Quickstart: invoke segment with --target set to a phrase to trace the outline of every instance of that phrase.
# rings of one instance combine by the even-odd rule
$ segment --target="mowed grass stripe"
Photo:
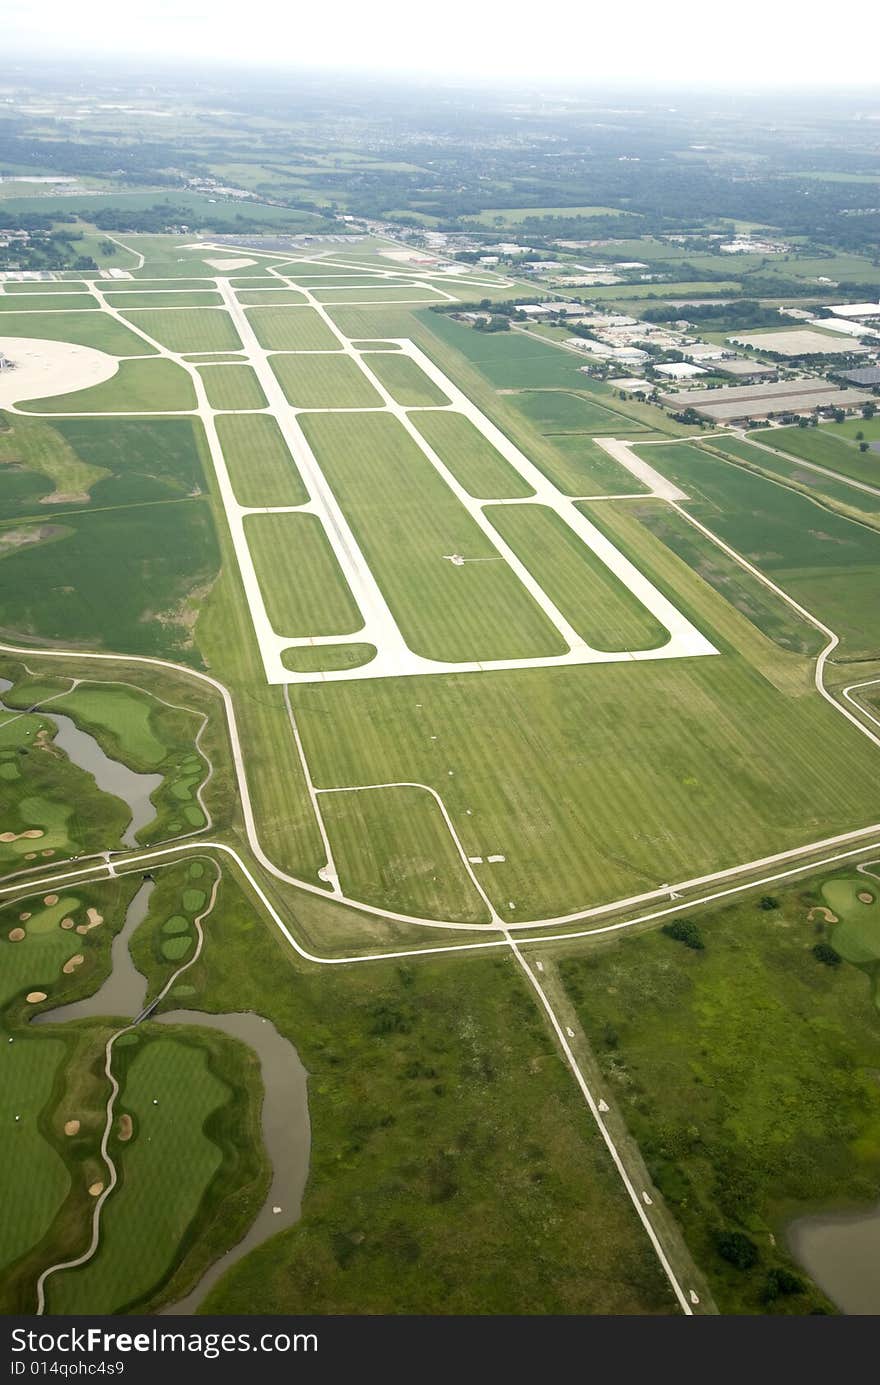
[[[210,406],[216,409],[243,410],[262,409],[267,407],[267,401],[256,375],[251,367],[245,364],[225,365],[205,365],[199,370],[207,393]]]
[[[409,407],[447,405],[450,401],[440,388],[430,379],[416,362],[404,355],[374,353],[365,355],[365,363],[376,376],[398,404]]]
[[[283,354],[270,357],[270,363],[287,398],[294,405],[301,408],[383,408],[383,400],[353,358],[347,355],[338,356]]]
[[[302,415],[300,422],[319,462],[347,516],[408,644],[417,653],[447,661],[537,657],[565,653],[566,647],[560,635],[399,422],[391,416],[379,413],[358,415]],[[478,560],[455,566],[448,559],[455,554]]]
[[[218,307],[223,306],[223,300],[220,294],[214,291],[202,291],[188,292],[172,290],[168,291],[124,291],[104,294],[109,305],[121,311],[133,309],[148,309]]]
[[[87,293],[80,294],[66,294],[46,295],[37,300],[29,301],[26,306],[33,311],[80,310],[99,310],[99,304],[95,297]],[[21,311],[23,305],[20,300],[16,302],[16,295],[0,294],[0,313]]]
[[[345,894],[366,903],[428,917],[442,917],[453,922],[488,923],[488,911],[468,875],[434,797],[423,789],[408,787],[385,787],[371,790],[320,794],[320,806]]]
[[[355,286],[312,290],[314,298],[320,303],[341,303],[350,302],[364,304],[391,302],[433,302],[446,301],[442,294],[432,289],[414,286],[410,287],[359,287]]]
[[[502,456],[470,420],[457,412],[445,410],[436,412],[420,412],[411,418],[414,425],[468,493],[478,499],[528,498],[534,494],[532,487]]]
[[[298,470],[274,417],[261,414],[246,416],[232,414],[217,416],[215,422],[221,446],[237,500],[243,506],[271,506],[304,504],[309,498]]]
[[[582,638],[595,649],[612,652],[657,648],[668,642],[669,633],[646,609],[629,590],[554,511],[542,505],[522,505],[487,507],[487,516]]]
[[[343,575],[319,518],[311,514],[255,514],[245,518],[246,535],[269,618],[277,634],[297,638],[325,635],[348,635],[362,628],[363,620]]]
[[[307,300],[303,294],[295,290],[280,285],[274,289],[257,289],[247,291],[243,290],[236,293],[236,298],[240,304],[248,306],[273,305],[277,306],[298,305],[305,304]]]
[[[182,353],[204,351],[240,350],[243,346],[231,318],[225,309],[172,309],[138,310],[123,314],[127,320],[171,351]]]
[[[312,307],[286,307],[269,306],[247,309],[246,314],[261,346],[268,350],[287,351],[342,351],[341,343],[317,312]]]

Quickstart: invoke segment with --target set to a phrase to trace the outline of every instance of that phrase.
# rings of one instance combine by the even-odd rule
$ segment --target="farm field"
[[[639,450],[651,461],[661,452],[663,473],[680,484],[689,496],[688,509],[840,635],[847,656],[859,658],[880,654],[880,608],[873,597],[880,574],[880,534],[817,505],[813,500],[736,467],[728,465],[687,444],[671,444],[655,449],[639,444]]]
[[[349,590],[318,516],[307,514],[252,514],[246,520],[246,535],[271,623],[278,634],[294,637],[350,634],[362,628],[362,617]]]
[[[304,414],[299,421],[360,543],[411,649],[446,661],[527,657],[565,652],[560,636],[397,420],[381,414],[337,416]],[[463,554],[472,561],[454,567],[447,555]]]
[[[751,468],[760,470],[784,485],[813,497],[820,503],[828,503],[847,518],[866,521],[880,528],[880,494],[875,496],[864,488],[864,483],[853,485],[850,480],[861,482],[859,477],[848,478],[841,467],[827,474],[802,464],[800,458],[781,451],[771,452],[741,438],[718,437],[700,445],[702,449],[736,461],[741,461]]]
[[[308,501],[308,495],[275,419],[267,415],[252,415],[245,418],[232,414],[218,416],[215,421],[224,457],[238,502],[243,506],[300,505]]]
[[[860,453],[856,441],[841,433],[832,433],[827,427],[813,428],[783,428],[750,433],[754,441],[773,447],[792,456],[812,462],[857,480],[880,488],[880,455],[870,452]],[[853,431],[863,431],[868,438],[869,421],[861,420],[861,429],[854,426]]]

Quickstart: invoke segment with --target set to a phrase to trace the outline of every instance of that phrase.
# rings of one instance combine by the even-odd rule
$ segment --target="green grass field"
[[[252,506],[299,505],[309,500],[307,492],[275,419],[267,414],[250,416],[222,415],[215,420],[221,446],[236,496],[241,505]]]
[[[252,306],[285,306],[297,304],[305,304],[307,300],[303,294],[291,289],[280,287],[273,289],[258,289],[247,291],[237,291],[236,296],[241,305]]]
[[[381,408],[383,404],[381,397],[353,358],[344,356],[282,354],[270,357],[270,363],[289,401],[300,408]]]
[[[676,444],[644,449],[644,455],[689,494],[688,509],[841,636],[843,648],[851,657],[865,657],[880,651],[880,606],[874,598],[880,576],[880,535],[793,491],[714,458],[692,446]]]
[[[352,285],[338,288],[317,288],[313,290],[314,297],[319,303],[332,304],[352,302],[365,305],[401,302],[428,303],[445,301],[442,294],[430,288],[414,285],[403,287],[357,287]]]
[[[293,637],[351,634],[361,628],[363,620],[340,569],[320,519],[314,514],[251,514],[245,521],[246,534],[269,617],[277,633]]]
[[[875,1203],[880,1185],[880,1094],[873,1076],[880,1062],[880,1032],[865,977],[851,966],[824,967],[811,950],[827,931],[815,910],[835,882],[810,881],[781,893],[778,909],[763,911],[754,897],[718,913],[688,912],[702,934],[704,950],[692,950],[658,932],[631,937],[560,964],[561,975],[601,1065],[606,1082],[646,1160],[650,1173],[677,1217],[723,1313],[803,1312],[826,1303],[787,1256],[783,1229],[790,1219],[816,1208]],[[737,1231],[751,1239],[758,1252],[754,1266],[739,1270],[719,1255],[717,1236],[721,1231]],[[803,1292],[777,1298],[768,1295],[769,1272],[780,1265],[803,1279]]]
[[[420,433],[470,495],[482,499],[526,498],[534,494],[533,489],[465,416],[454,411],[420,412],[412,420]]]
[[[5,330],[5,314],[12,312],[20,312],[24,307],[38,312],[99,309],[98,301],[89,293],[78,294],[62,293],[51,295],[45,295],[37,301],[25,303],[16,300],[16,295],[0,294],[0,326]]]
[[[260,344],[266,349],[276,351],[338,351],[342,349],[340,342],[315,310],[311,307],[295,308],[268,306],[249,309],[246,314]]]
[[[514,403],[541,432],[548,435],[578,433],[614,435],[624,429],[630,432],[643,431],[643,425],[635,420],[627,420],[590,399],[558,390],[539,390],[520,393],[515,396]]]
[[[542,454],[538,463],[548,477],[563,493],[573,496],[600,495],[633,495],[647,490],[646,486],[602,448],[599,442],[587,435],[558,435],[548,440],[553,449]]]
[[[180,411],[196,409],[196,397],[190,378],[181,366],[167,359],[122,361],[116,374],[100,384],[63,395],[20,402],[18,407],[36,414],[125,413]]]
[[[215,409],[244,410],[262,409],[267,407],[267,401],[256,375],[250,365],[209,365],[201,367],[200,374],[206,389],[210,406]]]
[[[86,500],[93,485],[108,474],[105,468],[91,464],[80,456],[63,436],[48,424],[8,415],[0,415],[0,420],[6,426],[0,427],[0,464],[4,469],[0,476],[0,514],[5,518],[17,508],[16,502],[21,498],[31,500],[33,477],[43,477],[52,484],[46,494],[57,500],[66,495]]]
[[[77,313],[57,312],[44,314],[24,311],[19,313],[8,312],[2,316],[2,336],[21,337],[70,342],[101,350],[109,354],[123,357],[155,354],[155,347],[104,312],[91,312]]]
[[[217,307],[223,306],[222,295],[213,291],[187,291],[183,289],[143,291],[139,284],[138,290],[109,292],[105,294],[108,304],[122,312],[133,309],[151,309]]]
[[[750,435],[756,441],[791,455],[817,464],[862,482],[880,487],[880,455],[874,452],[860,453],[856,441],[839,432],[833,433],[826,427],[790,427],[756,432]],[[853,431],[863,431],[868,436],[869,422],[860,419],[858,427],[852,420]]]
[[[543,505],[487,506],[486,515],[580,636],[595,649],[613,651],[655,648],[668,642],[669,633],[641,604],[623,584],[555,512]]]
[[[326,644],[311,646],[292,646],[282,651],[282,664],[293,672],[305,673],[318,672],[327,672],[360,667],[370,662],[376,655],[376,647],[371,644],[355,642],[347,642],[334,645]]]
[[[126,313],[128,320],[166,348],[178,353],[205,351],[241,350],[241,340],[226,309],[181,309],[139,310]]]
[[[428,656],[446,660],[529,657],[566,652],[564,644],[543,613],[399,423],[387,414],[302,416],[301,421],[309,441],[348,519],[411,649]],[[446,557],[455,554],[491,560],[455,566]]]
[[[397,403],[409,407],[417,407],[449,404],[449,400],[443,392],[425,373],[417,363],[410,358],[402,355],[375,353],[366,353],[365,363]]]
[[[135,1122],[136,1136],[122,1149],[123,1183],[104,1208],[102,1240],[98,1253],[86,1267],[61,1273],[48,1282],[47,1301],[50,1313],[112,1312],[144,1297],[169,1272],[200,1202],[222,1163],[222,1152],[205,1131],[205,1122],[230,1099],[230,1088],[209,1068],[205,1051],[195,1043],[164,1036],[146,1041],[138,1037],[118,1053],[128,1063],[118,1109],[129,1113]]]
[[[387,908],[414,912],[424,917],[443,917],[454,922],[489,923],[488,911],[468,876],[434,797],[419,788],[402,787],[321,794],[320,808],[335,856],[342,865],[341,884],[350,897]]]

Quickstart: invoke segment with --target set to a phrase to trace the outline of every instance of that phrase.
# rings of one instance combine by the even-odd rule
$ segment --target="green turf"
[[[824,1207],[876,1202],[880,1181],[880,1095],[874,1075],[880,1063],[880,1030],[864,978],[854,968],[823,966],[811,950],[827,930],[811,908],[820,901],[817,881],[778,894],[780,908],[762,911],[755,896],[717,914],[690,911],[706,946],[695,951],[657,932],[632,938],[561,964],[561,974],[602,1067],[605,1082],[646,1159],[649,1170],[680,1222],[693,1254],[707,1276],[722,1313],[786,1312],[804,1314],[825,1302],[811,1286],[797,1296],[766,1300],[768,1271],[778,1265],[795,1270],[785,1251],[784,1227],[792,1217]],[[755,1243],[759,1258],[752,1269],[736,1269],[719,1255],[716,1236],[722,1230],[739,1230]]]
[[[629,590],[554,511],[542,505],[487,506],[486,515],[575,630],[593,648],[612,652],[656,648],[668,642],[669,633],[642,605]]]
[[[20,408],[36,414],[119,413],[186,411],[196,408],[195,392],[189,377],[181,366],[167,359],[148,361],[122,361],[115,375],[103,383],[63,395],[19,402]]]
[[[307,300],[304,295],[294,290],[281,287],[274,289],[259,289],[248,291],[238,291],[235,296],[242,305],[253,306],[283,306],[305,304]]]
[[[424,303],[445,301],[442,294],[428,287],[414,285],[405,287],[383,287],[367,288],[352,286],[335,288],[316,288],[313,292],[315,299],[321,303],[334,304],[350,302],[364,304],[376,304],[402,302]]]
[[[50,1313],[110,1312],[146,1295],[168,1270],[204,1195],[222,1162],[222,1153],[203,1128],[209,1117],[229,1100],[230,1088],[208,1068],[205,1052],[194,1043],[163,1036],[138,1044],[125,1077],[118,1110],[130,1112],[136,1123],[136,1137],[122,1148],[123,1183],[104,1208],[101,1246],[93,1261],[80,1269],[63,1272],[49,1281],[47,1298]],[[134,1244],[139,1248],[136,1257],[131,1253]]]
[[[101,725],[114,737],[124,755],[138,765],[154,769],[166,759],[167,748],[152,726],[153,711],[158,709],[152,700],[132,688],[110,685],[82,684],[59,700],[57,710],[78,720]]]
[[[173,309],[139,310],[126,313],[128,320],[162,345],[175,352],[220,351],[241,349],[241,340],[226,309],[196,309]]]
[[[377,653],[374,645],[363,643],[350,642],[334,645],[292,646],[282,651],[281,657],[283,665],[291,671],[300,673],[323,672],[359,667],[369,662]]]
[[[345,415],[317,414],[300,418],[306,435],[351,525],[411,649],[446,661],[525,657],[566,652],[560,636],[398,421],[384,414]],[[494,560],[453,565],[448,555]]]
[[[105,312],[72,313],[60,312],[48,314],[29,312],[14,313],[8,312],[2,318],[2,335],[12,337],[25,337],[75,343],[91,347],[116,356],[140,356],[154,354],[157,349]]]
[[[526,498],[534,494],[532,487],[501,455],[472,422],[463,415],[450,410],[418,412],[412,420],[418,430],[459,482],[474,498],[489,499]]]
[[[853,484],[839,470],[833,473],[818,470],[812,466],[806,466],[796,457],[779,452],[772,453],[740,438],[714,437],[699,444],[704,450],[745,463],[750,468],[759,470],[780,481],[788,487],[815,498],[820,503],[828,503],[847,518],[859,520],[864,518],[875,528],[880,528],[880,486],[876,496]]]
[[[246,517],[245,530],[269,618],[277,633],[293,637],[350,634],[361,628],[363,619],[349,590],[320,519],[312,514],[255,514]]]
[[[246,314],[260,344],[266,349],[280,351],[337,351],[342,349],[338,339],[312,307],[294,308],[268,306],[249,309]]]
[[[408,407],[419,406],[446,405],[450,402],[444,393],[425,373],[417,363],[407,356],[377,353],[366,353],[365,364],[375,375],[397,403]]]
[[[133,309],[150,309],[216,307],[223,306],[223,300],[220,294],[215,292],[189,292],[177,290],[169,291],[139,291],[133,290],[106,293],[107,302],[121,313]]]
[[[489,923],[488,911],[468,875],[434,798],[423,790],[411,787],[373,789],[365,792],[327,793],[320,796],[320,807],[343,888],[350,897],[382,907],[432,917],[444,917],[453,922]]]
[[[275,419],[267,415],[244,417],[224,414],[215,420],[219,438],[236,497],[240,504],[248,506],[297,505],[307,502],[308,495]]]
[[[822,895],[827,905],[840,921],[831,931],[831,942],[836,951],[846,960],[870,969],[880,962],[880,892],[876,875],[869,876],[863,874],[833,877],[822,885]]]
[[[215,409],[244,410],[262,409],[267,407],[267,401],[256,375],[249,365],[207,365],[201,367],[200,374],[206,389],[210,406]]]
[[[16,301],[14,295],[0,294],[0,322],[5,333],[5,315],[12,311],[21,311],[24,306],[33,311],[65,311],[99,309],[98,301],[90,294],[67,294],[45,295],[37,301],[25,304],[20,301]],[[34,319],[36,323],[40,319]]]
[[[380,408],[383,402],[380,396],[354,359],[348,356],[329,357],[323,354],[283,355],[270,356],[270,362],[286,396],[291,403],[300,408]]]

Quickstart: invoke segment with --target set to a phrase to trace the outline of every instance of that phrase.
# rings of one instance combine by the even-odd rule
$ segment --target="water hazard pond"
[[[266,1019],[254,1013],[215,1014],[192,1010],[175,1010],[150,1016],[151,1022],[172,1025],[187,1024],[220,1031],[246,1044],[259,1059],[264,1092],[261,1119],[263,1141],[273,1174],[265,1202],[242,1240],[206,1270],[196,1286],[185,1298],[160,1310],[166,1314],[192,1314],[211,1288],[230,1267],[272,1235],[297,1222],[309,1166],[310,1130],[307,1097],[307,1075],[294,1046]],[[136,1017],[142,1013],[147,992],[146,977],[134,966],[129,949],[130,938],[147,915],[154,883],[146,878],[128,905],[124,924],[112,943],[110,975],[92,996],[36,1015],[30,1023],[37,1025],[110,1016]]]
[[[114,795],[126,804],[131,815],[131,821],[120,839],[123,846],[136,847],[138,832],[152,821],[156,815],[151,796],[160,786],[164,777],[160,774],[135,772],[122,762],[109,758],[92,735],[80,729],[70,717],[40,705],[39,715],[56,726],[54,743],[66,753],[71,762],[92,775],[99,790]],[[9,707],[0,699],[0,710],[21,716],[21,710]],[[0,694],[13,686],[10,679],[0,678]]]
[[[880,1205],[869,1211],[853,1214],[820,1214],[798,1218],[787,1227],[786,1238],[792,1255],[837,1307],[846,1314],[867,1315],[880,1314]]]

